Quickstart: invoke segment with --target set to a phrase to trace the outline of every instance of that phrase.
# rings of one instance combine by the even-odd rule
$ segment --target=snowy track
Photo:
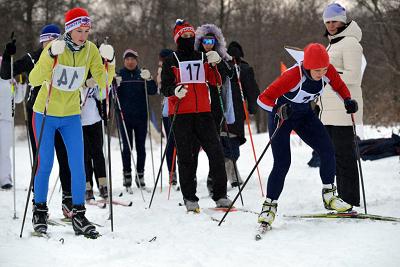
[[[141,199],[140,191],[135,188],[133,195],[118,196],[122,189],[121,160],[117,140],[112,141],[112,153],[114,198],[134,202],[132,207],[114,206],[114,233],[109,232],[108,209],[100,209],[95,206],[87,206],[87,218],[103,226],[96,229],[103,235],[98,240],[91,240],[74,234],[71,226],[49,226],[50,239],[31,237],[31,205],[28,211],[23,238],[19,239],[19,234],[29,179],[29,157],[26,141],[18,139],[16,148],[17,168],[17,220],[13,220],[12,191],[0,191],[0,266],[96,266],[266,266],[400,266],[400,223],[363,220],[329,219],[301,219],[287,218],[282,215],[324,212],[321,197],[321,185],[317,169],[309,168],[306,164],[311,155],[311,149],[299,141],[297,137],[292,136],[292,163],[278,207],[278,214],[272,229],[258,243],[254,240],[257,224],[257,215],[240,211],[230,213],[220,228],[211,218],[222,218],[223,212],[205,212],[206,208],[214,207],[214,202],[207,197],[206,182],[208,162],[204,152],[200,155],[198,174],[198,194],[202,210],[201,214],[187,214],[185,208],[178,205],[181,201],[181,192],[171,191],[171,198],[167,200],[166,166],[163,177],[163,193],[158,187],[151,209],[147,209],[151,194],[145,193],[146,203]],[[400,217],[400,157],[392,157],[383,160],[362,162],[367,196],[368,211],[372,214]],[[257,176],[253,176],[243,193],[245,208],[258,212],[263,201],[258,183]],[[255,163],[247,142],[242,148],[238,168],[244,179]],[[61,196],[57,188],[49,208],[52,218],[61,218]],[[260,170],[264,184],[273,163],[270,150],[261,163]],[[366,128],[365,138],[388,137],[392,129],[384,129],[379,132],[375,129]],[[267,134],[254,136],[258,156],[267,142]],[[146,164],[146,183],[152,187],[151,161],[148,157]],[[53,185],[59,165],[55,162],[49,185]],[[237,189],[228,192],[231,198],[235,196]],[[160,155],[158,144],[153,154]],[[156,156],[155,163],[157,167],[160,159]],[[240,200],[235,206],[241,208]],[[358,211],[363,212],[362,206]]]

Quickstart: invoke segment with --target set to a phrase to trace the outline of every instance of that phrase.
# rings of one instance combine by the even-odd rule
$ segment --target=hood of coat
[[[355,38],[360,42],[362,38],[362,32],[360,28],[356,22],[355,21],[351,21],[347,27],[342,31],[336,35],[330,36],[327,37],[331,40],[334,39],[341,37],[353,37]]]
[[[199,50],[199,49],[202,44],[202,39],[205,35],[210,34],[210,33],[214,35],[217,40],[217,42],[214,48],[215,51],[225,60],[231,60],[232,58],[227,52],[226,43],[225,39],[220,28],[213,24],[204,24],[196,29],[195,38],[195,50]]]

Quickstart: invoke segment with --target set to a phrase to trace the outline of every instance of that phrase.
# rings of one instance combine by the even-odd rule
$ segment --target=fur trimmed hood
[[[214,48],[215,51],[225,60],[232,60],[232,57],[227,53],[226,42],[221,30],[219,27],[213,24],[204,24],[196,29],[195,36],[195,50],[199,50],[202,42],[201,41],[204,36],[210,33],[214,35],[217,40],[217,42]]]

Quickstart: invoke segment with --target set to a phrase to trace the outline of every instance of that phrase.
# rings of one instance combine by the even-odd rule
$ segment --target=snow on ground
[[[171,191],[171,198],[167,201],[166,167],[164,171],[163,192],[158,187],[151,209],[147,209],[151,194],[145,192],[146,204],[141,198],[140,192],[135,188],[133,195],[117,196],[123,191],[121,162],[117,140],[112,141],[112,166],[114,198],[133,201],[133,207],[114,206],[114,233],[111,232],[107,209],[103,210],[93,206],[87,206],[87,218],[105,227],[97,227],[102,235],[97,241],[75,236],[71,226],[49,226],[50,240],[31,236],[32,229],[31,222],[32,213],[29,205],[23,237],[19,239],[19,235],[30,176],[29,157],[26,140],[18,138],[16,147],[17,181],[16,194],[18,219],[13,221],[13,192],[0,191],[0,266],[92,266],[261,266],[400,266],[400,224],[396,223],[362,220],[330,219],[291,219],[282,215],[320,212],[324,211],[321,198],[321,185],[317,169],[310,168],[306,165],[312,150],[299,140],[297,136],[292,136],[292,166],[287,176],[284,190],[279,201],[278,215],[271,231],[259,242],[254,241],[257,215],[251,213],[237,212],[230,213],[220,228],[210,217],[221,218],[223,213],[207,210],[215,204],[207,195],[206,178],[208,171],[208,161],[203,151],[200,156],[198,172],[198,194],[202,211],[199,215],[187,214],[184,207],[178,205],[181,200],[181,192]],[[362,162],[369,213],[400,217],[400,157],[392,157],[383,160]],[[258,212],[263,201],[257,175],[253,175],[243,193],[245,208]],[[248,141],[242,148],[238,166],[242,177],[246,177],[254,165],[250,144]],[[61,195],[57,187],[49,206],[51,218],[61,218]],[[388,137],[393,129],[367,127],[364,132],[365,138]],[[264,186],[272,165],[272,156],[269,150],[259,167]],[[257,154],[260,155],[268,140],[267,134],[254,135]],[[153,183],[150,152],[148,149],[146,167],[146,181],[150,187]],[[56,162],[49,185],[51,191],[57,175],[58,167]],[[158,144],[154,152],[157,172],[160,160],[160,149]],[[235,189],[227,192],[232,199],[237,193]],[[149,242],[154,236],[156,241]],[[241,207],[240,201],[235,206]],[[59,242],[62,237],[65,243]]]

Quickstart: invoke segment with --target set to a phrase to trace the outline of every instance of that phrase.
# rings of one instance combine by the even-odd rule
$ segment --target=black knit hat
[[[244,57],[244,53],[242,48],[240,44],[238,42],[234,41],[232,41],[229,45],[227,51],[229,55],[236,58],[240,58]]]

